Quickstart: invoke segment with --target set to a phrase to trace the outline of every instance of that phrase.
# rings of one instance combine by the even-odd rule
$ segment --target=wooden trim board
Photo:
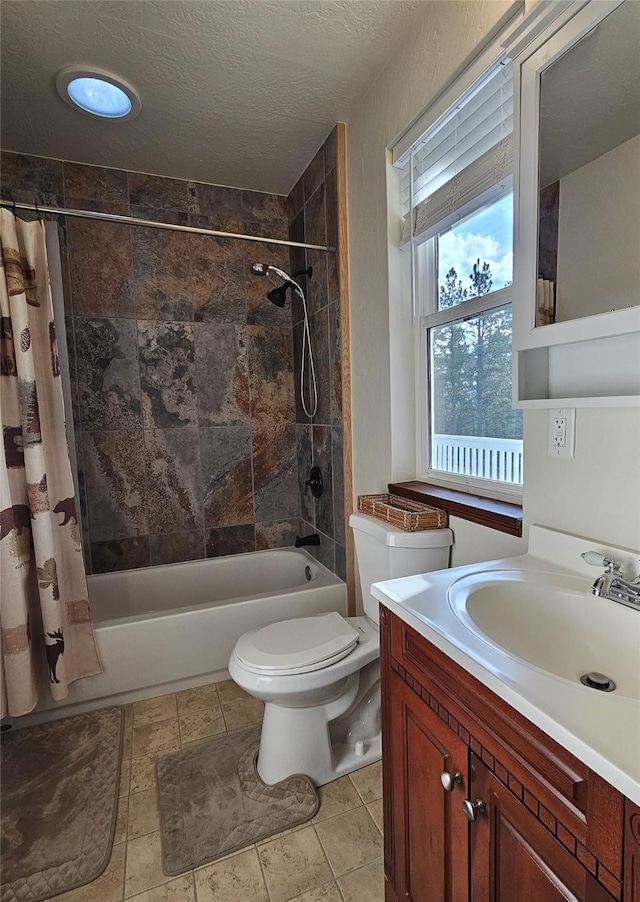
[[[356,615],[355,570],[355,563],[353,537],[348,521],[353,509],[352,429],[351,400],[351,378],[349,288],[348,229],[347,203],[346,127],[344,123],[337,123],[337,155],[336,164],[338,203],[338,266],[340,286],[342,407],[343,433],[345,543],[347,598],[348,617]]]
[[[522,521],[523,513],[521,505],[499,501],[480,496],[441,487],[414,480],[400,483],[390,483],[387,488],[391,493],[442,508],[452,516],[467,520],[518,537],[522,536]]]

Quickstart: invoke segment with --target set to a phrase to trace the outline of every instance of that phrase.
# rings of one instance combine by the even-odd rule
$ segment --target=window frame
[[[523,485],[484,478],[451,473],[431,467],[431,447],[432,425],[430,332],[432,328],[470,318],[513,303],[513,284],[484,295],[469,299],[444,310],[437,310],[438,286],[437,245],[438,235],[469,216],[503,197],[506,191],[513,193],[513,176],[511,175],[455,211],[437,224],[425,234],[411,239],[413,263],[414,325],[417,391],[416,444],[416,457],[418,478],[439,486],[510,502],[520,502],[523,495]]]

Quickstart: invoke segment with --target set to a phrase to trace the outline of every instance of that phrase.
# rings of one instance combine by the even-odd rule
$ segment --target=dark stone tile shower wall
[[[300,398],[300,375],[303,329],[302,302],[296,298],[293,303],[294,368],[295,408],[300,515],[304,534],[319,532],[321,545],[310,549],[322,563],[346,580],[344,497],[340,287],[337,255],[320,251],[291,248],[290,263],[292,271],[313,267],[313,278],[304,284],[308,301],[311,338],[316,367],[319,399],[317,412],[312,421],[305,415]],[[337,129],[334,129],[288,196],[289,234],[291,240],[322,245],[338,246]],[[303,490],[312,465],[319,466],[323,475],[324,487],[323,496],[317,500]]]
[[[300,529],[298,448],[307,429],[311,454],[331,460],[336,423],[328,419],[334,401],[328,378],[330,338],[327,277],[318,279],[314,295],[314,340],[324,359],[321,381],[324,419],[311,426],[296,419],[291,308],[276,309],[265,299],[266,282],[249,274],[254,259],[289,269],[289,248],[141,228],[121,224],[68,218],[61,221],[63,273],[86,556],[89,572],[104,572],[292,544]],[[7,153],[2,155],[2,196],[21,201],[97,210],[278,238],[288,236],[287,198],[140,174]],[[317,522],[327,539],[318,557],[335,568],[333,501],[322,511],[304,513],[309,527]],[[315,233],[323,232],[324,195],[314,199]],[[327,268],[324,255],[312,264]]]

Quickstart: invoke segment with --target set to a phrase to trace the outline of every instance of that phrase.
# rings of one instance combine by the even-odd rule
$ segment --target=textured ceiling
[[[13,151],[283,194],[287,194],[337,120],[343,122],[425,8],[423,0],[162,0],[2,0],[2,148]],[[55,91],[55,75],[69,65],[92,65],[114,72],[135,85],[143,102],[142,114],[130,122],[100,122],[66,107]]]

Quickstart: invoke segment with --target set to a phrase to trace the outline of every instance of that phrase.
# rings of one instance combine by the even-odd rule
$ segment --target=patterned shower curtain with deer
[[[93,632],[65,431],[63,399],[47,261],[44,223],[19,221],[8,209],[1,209],[0,338],[0,409],[5,453],[0,456],[0,623],[1,629],[0,716],[25,714],[32,710],[47,683],[55,701],[65,698],[73,681],[102,671]]]

